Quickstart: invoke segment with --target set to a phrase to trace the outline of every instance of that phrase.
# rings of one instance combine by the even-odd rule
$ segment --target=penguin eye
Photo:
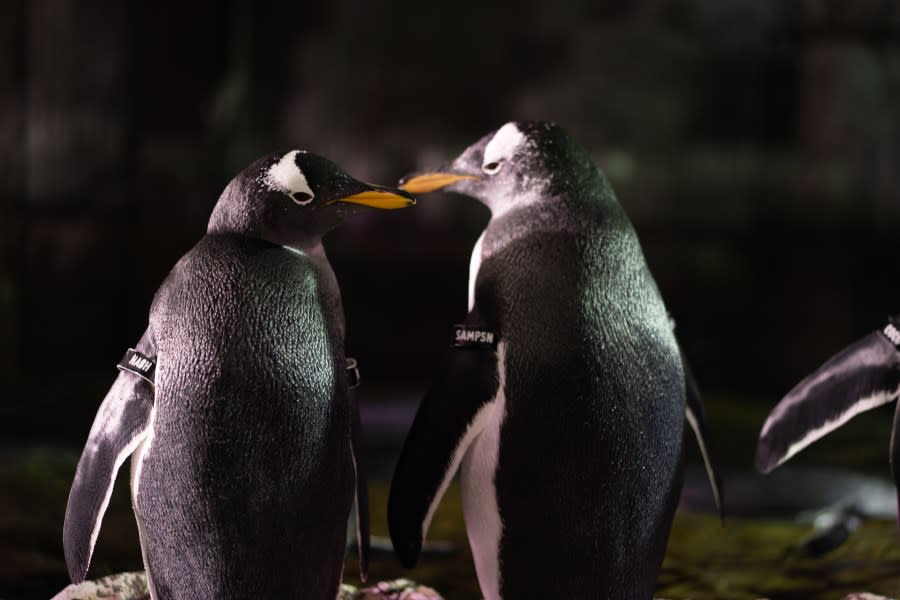
[[[483,171],[487,174],[492,175],[496,173],[501,169],[502,165],[502,161],[494,161],[483,166]]]
[[[313,199],[313,195],[306,192],[299,191],[297,192],[293,192],[290,196],[295,203],[299,205],[305,205],[310,203]]]

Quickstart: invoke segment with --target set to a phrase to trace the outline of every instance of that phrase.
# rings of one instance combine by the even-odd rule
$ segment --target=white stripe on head
[[[296,158],[300,151],[295,150],[285,154],[276,164],[269,168],[265,178],[265,183],[270,189],[284,193],[292,197],[297,204],[305,205],[313,200],[314,194],[310,187],[304,174],[296,164]],[[298,200],[293,194],[303,193],[302,200]]]
[[[494,136],[485,147],[482,166],[509,159],[515,152],[526,140],[524,135],[513,122],[509,122],[500,128]]]

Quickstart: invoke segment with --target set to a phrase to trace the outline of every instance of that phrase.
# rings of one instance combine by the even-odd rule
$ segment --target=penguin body
[[[153,599],[277,597],[335,598],[341,581],[347,519],[355,495],[364,496],[364,483],[355,462],[353,442],[360,434],[345,369],[343,315],[339,289],[320,242],[323,233],[357,210],[351,204],[404,204],[410,196],[356,182],[332,163],[310,154],[294,152],[262,158],[231,182],[215,208],[207,235],[177,263],[154,297],[147,331],[136,349],[157,363],[153,383],[124,370],[98,413],[79,465],[68,503],[64,533],[66,557],[73,582],[83,581],[118,465],[132,452],[132,496],[151,593]]]
[[[576,598],[591,591],[599,597],[620,597],[631,588],[637,597],[651,596],[680,487],[684,391],[676,347],[663,305],[654,298],[649,282],[637,283],[638,289],[626,290],[623,281],[649,276],[628,231],[615,231],[603,241],[565,231],[541,231],[507,242],[505,232],[534,227],[530,214],[509,215],[498,222],[499,236],[487,228],[474,297],[485,294],[485,313],[496,314],[500,339],[497,355],[498,388],[493,416],[462,462],[461,481],[467,526],[475,554],[484,554],[478,573],[500,573],[499,582],[484,578],[500,598],[527,597],[530,591]],[[589,265],[600,265],[601,244],[612,244],[628,256],[619,264],[594,271]],[[565,574],[564,581],[549,576],[538,585],[530,575],[538,572]],[[633,305],[632,292],[643,297],[640,307]],[[485,549],[499,543],[496,559]],[[558,223],[574,224],[563,212]],[[483,527],[489,513],[495,528]]]
[[[453,348],[443,370],[424,398],[398,462],[389,500],[389,526],[398,558],[408,566],[415,563],[433,512],[458,467],[466,525],[482,591],[485,599],[540,597],[651,598],[681,486],[682,432],[685,419],[685,376],[671,324],[632,227],[600,171],[558,126],[542,123],[510,123],[471,146],[445,170],[412,178],[404,188],[416,192],[445,187],[478,198],[490,208],[493,216],[474,250],[470,270],[470,309],[464,326],[495,333],[497,347]]]
[[[345,529],[354,491],[353,460],[350,443],[350,406],[344,366],[339,292],[325,258],[298,254],[279,246],[239,236],[209,235],[180,262],[163,285],[151,309],[150,327],[156,333],[160,360],[156,390],[157,410],[150,435],[135,455],[133,499],[148,571],[158,598],[186,597],[183,590],[195,590],[195,597],[238,598],[254,589],[267,597],[291,597],[303,589],[312,597],[331,597],[329,588],[340,582],[345,546]],[[173,561],[173,548],[183,555]]]

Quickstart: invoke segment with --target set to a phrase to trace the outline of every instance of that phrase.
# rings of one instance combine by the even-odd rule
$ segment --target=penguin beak
[[[417,174],[404,177],[400,182],[399,188],[413,194],[418,194],[436,191],[462,180],[476,180],[480,178],[473,175],[465,175],[448,172],[431,172],[429,173]]]
[[[401,189],[390,188],[372,185],[367,185],[368,189],[348,196],[331,200],[326,204],[329,205],[338,202],[356,204],[386,210],[404,208],[414,205],[416,201],[412,194]]]

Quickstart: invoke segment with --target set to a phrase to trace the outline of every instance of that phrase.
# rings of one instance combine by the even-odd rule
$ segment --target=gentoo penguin
[[[818,369],[795,386],[770,413],[761,431],[757,447],[756,464],[760,471],[768,473],[810,444],[836,429],[858,414],[896,400],[900,392],[900,317],[893,317],[882,329],[870,333],[833,356]],[[900,441],[897,436],[900,422],[900,406],[895,412],[890,448],[890,459],[895,483],[900,490]]]
[[[413,205],[410,193],[358,182],[329,160],[300,150],[259,158],[229,183],[213,210],[206,234],[174,267],[154,297],[145,334],[120,364],[121,372],[100,407],[79,462],[67,506],[64,530],[65,557],[73,583],[84,579],[119,465],[132,454],[132,497],[152,599],[336,598],[341,580],[347,521],[354,494],[364,495],[364,481],[355,468],[353,441],[359,434],[345,366],[343,313],[339,288],[322,247],[322,236],[345,219],[369,207],[388,209]],[[358,500],[364,571],[367,507]]]
[[[458,467],[466,526],[482,594],[487,600],[530,598],[651,598],[681,487],[682,436],[685,414],[685,375],[670,321],[633,229],[602,173],[557,124],[510,122],[466,149],[448,168],[408,178],[400,187],[417,194],[444,188],[477,198],[491,210],[491,220],[473,249],[470,271],[468,317],[456,330],[443,369],[423,399],[396,467],[389,498],[389,529],[398,559],[407,567],[416,563],[434,511]],[[702,412],[690,413],[702,424]]]

